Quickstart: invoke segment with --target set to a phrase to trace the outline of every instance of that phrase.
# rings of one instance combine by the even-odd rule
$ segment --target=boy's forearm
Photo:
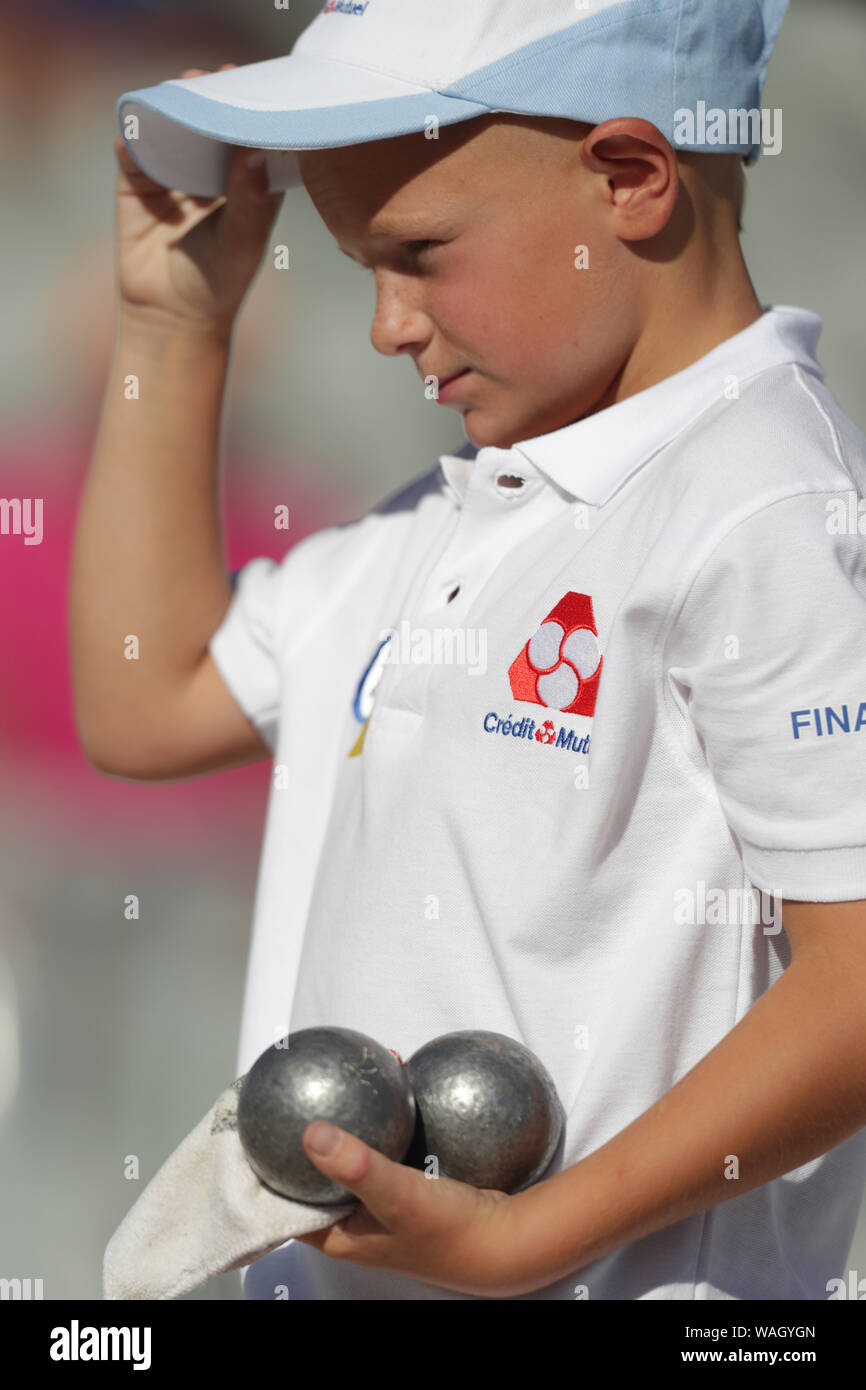
[[[70,643],[76,710],[82,739],[89,752],[98,735],[100,746],[123,745],[132,730],[141,731],[158,716],[165,700],[195,668],[227,608],[231,593],[225,567],[220,510],[219,465],[221,419],[231,348],[229,335],[174,324],[169,319],[145,321],[120,313],[116,349],[96,444],[78,516],[70,586]],[[124,652],[130,635],[139,639],[139,658],[132,664]]]
[[[866,1125],[866,1023],[863,972],[853,975],[837,962],[811,958],[795,961],[720,1043],[652,1107],[596,1151],[559,1174],[512,1198],[514,1262],[526,1284],[503,1291],[504,1297],[540,1287],[574,1271],[578,1283],[580,1267],[621,1246],[777,1178],[840,1144]]]

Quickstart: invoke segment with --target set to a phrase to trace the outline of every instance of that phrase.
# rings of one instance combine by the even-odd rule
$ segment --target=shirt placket
[[[509,450],[485,449],[478,453],[455,524],[439,556],[410,593],[392,629],[392,650],[379,683],[370,724],[370,734],[385,727],[390,719],[424,715],[428,686],[436,664],[437,630],[459,628],[471,612],[491,575],[520,537],[537,507],[554,501],[537,471],[523,459],[518,460]],[[427,635],[425,646],[430,659],[412,660],[413,645]]]

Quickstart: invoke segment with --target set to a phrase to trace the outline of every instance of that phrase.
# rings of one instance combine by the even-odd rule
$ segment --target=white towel
[[[103,1297],[108,1300],[159,1300],[177,1298],[206,1281],[210,1276],[245,1266],[294,1237],[327,1227],[357,1209],[357,1200],[332,1206],[296,1202],[276,1193],[263,1184],[251,1168],[238,1137],[236,1111],[244,1075],[220,1094],[213,1106],[158,1170],[110,1239],[103,1261]]]

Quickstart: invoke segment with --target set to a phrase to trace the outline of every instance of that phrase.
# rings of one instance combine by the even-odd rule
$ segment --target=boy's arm
[[[866,901],[823,903],[784,901],[783,918],[794,954],[786,971],[711,1052],[646,1112],[597,1150],[565,1170],[512,1197],[446,1179],[430,1183],[425,1175],[387,1158],[345,1131],[334,1129],[335,1146],[327,1152],[313,1148],[331,1127],[316,1121],[305,1129],[304,1144],[308,1157],[323,1173],[350,1189],[362,1201],[357,1213],[323,1230],[295,1238],[333,1258],[403,1274],[458,1291],[493,1298],[514,1298],[570,1276],[578,1283],[584,1267],[613,1250],[773,1180],[838,1146],[866,1124]]]
[[[208,642],[229,605],[231,591],[224,563],[218,502],[219,422],[230,351],[229,337],[180,324],[139,322],[120,311],[114,363],[108,385],[100,430],[78,517],[70,597],[70,633],[77,721],[81,743],[91,761],[102,770],[127,775],[180,775],[180,749],[192,767],[212,745],[215,721],[224,720],[223,744],[234,742],[238,751],[258,737],[223,685],[224,715],[213,697],[208,717],[196,718],[185,697]],[[126,399],[125,382],[132,376],[137,379],[140,398]],[[131,637],[139,643],[136,657],[126,656]]]
[[[163,189],[140,172],[119,139],[115,146],[119,166],[117,204],[118,315],[116,352],[77,523],[69,599],[70,646],[76,722],[82,747],[96,768],[123,776],[154,780],[185,776],[265,756],[269,751],[223,682],[206,648],[232,600],[223,550],[219,488],[221,418],[235,319],[260,261],[280,198],[269,196],[264,171],[248,171],[241,151],[231,165],[227,198],[209,203]]]
[[[793,955],[787,970],[714,1048],[653,1106],[602,1147],[559,1174],[512,1198],[508,1207],[514,1271],[497,1295],[505,1297],[542,1287],[621,1246],[766,1183],[832,1149],[866,1126],[866,901],[823,903],[785,901],[781,912]],[[734,1157],[739,1176],[731,1177]]]

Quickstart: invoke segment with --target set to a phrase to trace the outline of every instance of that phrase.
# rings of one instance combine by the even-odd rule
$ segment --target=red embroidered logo
[[[568,592],[548,614],[509,669],[511,690],[516,699],[537,703],[564,713],[593,716],[603,661],[599,646],[590,595]]]

